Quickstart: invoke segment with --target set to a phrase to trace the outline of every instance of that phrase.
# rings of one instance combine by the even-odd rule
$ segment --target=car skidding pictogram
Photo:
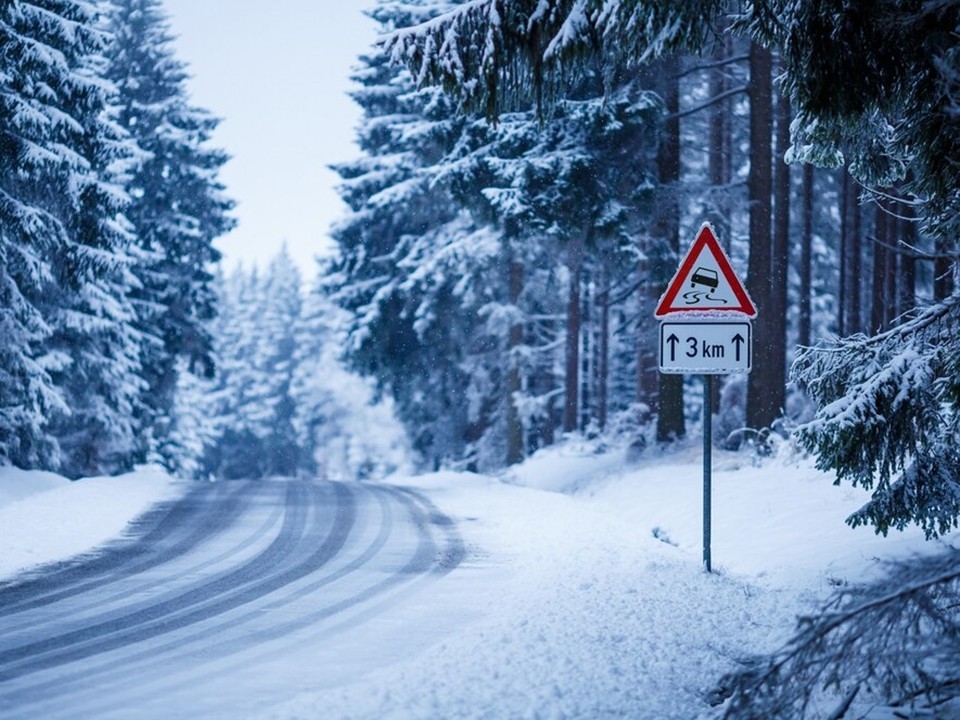
[[[692,276],[690,282],[691,288],[697,285],[701,285],[709,287],[714,290],[718,289],[719,283],[718,273],[714,270],[702,267],[697,267]]]

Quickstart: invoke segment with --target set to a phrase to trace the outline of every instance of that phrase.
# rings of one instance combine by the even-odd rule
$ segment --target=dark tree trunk
[[[578,402],[579,382],[581,311],[581,297],[580,292],[585,236],[589,233],[589,229],[584,229],[582,235],[574,235],[567,248],[567,264],[569,275],[569,280],[566,333],[565,372],[563,428],[564,432],[572,432],[577,429],[579,406]]]
[[[770,427],[781,414],[783,390],[773,363],[768,362],[779,349],[775,335],[783,330],[775,325],[776,318],[771,309],[775,307],[771,282],[772,244],[771,231],[772,151],[772,66],[770,52],[756,43],[752,43],[750,51],[750,166],[748,179],[750,251],[748,271],[748,287],[758,310],[758,316],[755,323],[754,356],[763,360],[756,363],[748,379],[746,418],[747,426],[758,429]]]
[[[897,315],[902,315],[916,307],[916,256],[917,238],[915,217],[912,206],[908,202],[904,202],[899,205],[901,217],[898,222],[900,229],[901,244],[904,249],[899,258],[898,299]]]
[[[839,247],[838,258],[839,264],[837,294],[836,321],[837,334],[842,338],[849,334],[850,320],[850,257],[851,237],[849,216],[848,179],[845,167],[837,173],[840,221],[839,228]],[[807,198],[805,185],[804,192],[804,213],[806,213]],[[812,212],[812,193],[809,199]]]
[[[850,208],[850,273],[849,277],[850,311],[848,325],[848,334],[863,332],[865,319],[862,300],[863,294],[863,258],[862,215],[859,199],[859,193],[848,171],[845,173],[847,192]]]
[[[938,239],[935,244],[936,258],[934,264],[934,299],[938,301],[948,298],[954,291],[954,262],[950,255],[953,245],[948,239]]]
[[[602,430],[606,427],[608,408],[609,361],[610,347],[609,339],[610,329],[609,291],[606,287],[606,278],[602,277],[604,290],[598,294],[597,302],[600,314],[598,352],[599,356],[596,364],[597,372],[597,418],[598,426]]]
[[[523,324],[517,321],[509,328],[508,343],[508,368],[506,388],[507,397],[506,430],[506,464],[510,465],[522,462],[524,455],[524,447],[523,426],[516,403],[516,394],[520,392],[522,383],[521,372],[516,351],[523,343]],[[518,307],[523,288],[524,276],[524,266],[514,258],[509,263],[508,297],[511,305]]]
[[[788,280],[787,273],[789,260],[790,212],[791,196],[791,167],[783,160],[790,145],[790,132],[791,108],[786,93],[778,92],[776,107],[776,147],[774,167],[774,209],[770,272],[771,304],[768,311],[772,318],[769,325],[771,354],[768,359],[771,389],[777,395],[772,399],[778,414],[785,406],[786,382]]]
[[[812,307],[812,248],[813,226],[813,199],[814,169],[812,165],[808,163],[803,166],[802,205],[802,231],[799,275],[800,279],[799,335],[798,342],[801,347],[809,347],[811,343]],[[841,289],[839,295],[843,295],[843,286],[844,264],[843,259],[844,249],[841,242]],[[837,306],[842,306],[843,302],[841,298]]]
[[[710,111],[709,127],[708,175],[710,183],[714,189],[714,206],[716,210],[716,217],[710,218],[722,242],[728,243],[730,230],[729,219],[728,187],[730,182],[730,114],[729,101],[718,102]],[[711,69],[709,77],[709,96],[713,98],[721,96],[728,89],[727,68],[722,66]],[[720,63],[730,55],[730,35],[724,35],[725,42],[717,44],[714,60]]]
[[[553,353],[549,352],[547,357],[539,360],[536,365],[535,388],[535,393],[545,395],[547,399],[543,417],[537,425],[530,442],[530,452],[538,448],[552,445],[555,440],[555,431],[557,426],[555,394],[556,384],[556,377],[554,371]],[[542,325],[544,336],[551,341],[556,337],[556,322],[552,320],[545,320]]]
[[[580,418],[578,426],[581,430],[585,430],[590,423],[593,399],[593,395],[591,385],[594,379],[591,371],[594,351],[593,344],[593,320],[591,315],[592,305],[591,281],[589,269],[584,269],[581,284],[581,314],[580,318],[581,336],[580,361],[580,395],[579,400]]]
[[[875,333],[887,327],[887,307],[894,299],[886,295],[886,281],[888,270],[888,252],[885,245],[888,241],[888,216],[882,205],[882,201],[877,201],[874,216],[874,241],[872,245],[873,254],[872,285],[873,289],[870,320],[870,332]]]
[[[677,259],[679,255],[679,189],[681,153],[679,110],[679,82],[675,59],[669,59],[657,67],[660,71],[659,82],[668,118],[662,132],[657,161],[662,197],[655,229],[656,236]],[[660,374],[658,388],[657,441],[665,442],[684,436],[685,430],[683,399],[683,376]],[[664,278],[659,290],[662,294],[669,278]]]
[[[885,299],[883,320],[885,329],[892,327],[896,317],[899,304],[899,294],[896,281],[899,274],[900,246],[900,240],[899,236],[900,224],[896,214],[896,202],[884,200],[881,204],[881,208],[886,214],[886,235],[884,243],[884,249],[886,257],[883,280],[883,294]]]

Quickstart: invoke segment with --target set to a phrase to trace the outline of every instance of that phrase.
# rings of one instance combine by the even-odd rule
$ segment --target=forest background
[[[119,472],[150,459],[185,475],[230,477],[317,472],[328,477],[366,477],[412,464],[491,471],[516,463],[568,435],[606,436],[638,448],[683,437],[698,422],[703,398],[699,380],[657,373],[653,308],[696,227],[712,222],[758,307],[754,371],[717,384],[715,440],[732,448],[747,442],[763,450],[770,434],[806,427],[811,447],[822,446],[829,418],[813,425],[823,376],[804,372],[823,356],[801,354],[796,376],[787,371],[804,349],[828,338],[882,336],[910,319],[939,314],[951,317],[956,283],[955,188],[944,160],[956,155],[956,45],[949,42],[954,3],[936,3],[915,11],[893,3],[881,14],[836,8],[817,16],[776,4],[714,4],[698,23],[679,12],[675,35],[625,39],[619,56],[601,42],[600,53],[583,51],[584,37],[614,39],[629,24],[618,2],[607,15],[585,13],[590,3],[558,3],[550,13],[526,17],[567,44],[529,38],[514,48],[477,18],[493,9],[516,22],[524,4],[379,1],[370,12],[387,41],[357,60],[353,98],[361,106],[360,157],[336,167],[349,211],[331,231],[339,253],[322,264],[308,289],[284,252],[266,270],[239,270],[224,278],[212,242],[231,227],[231,202],[217,177],[227,156],[208,145],[216,120],[191,104],[184,89],[187,69],[175,57],[160,1],[6,3],[0,16],[3,38],[2,298],[0,460],[27,468],[57,469],[71,476]],[[548,64],[524,74],[483,58],[479,37],[505,57],[534,58],[524,42],[540,42]],[[912,76],[868,48],[899,47]],[[476,42],[430,44],[436,27]],[[463,74],[478,53],[485,72],[475,81]],[[829,85],[858,67],[858,85]],[[659,12],[658,2],[630,12]],[[936,387],[936,368],[922,382]]]

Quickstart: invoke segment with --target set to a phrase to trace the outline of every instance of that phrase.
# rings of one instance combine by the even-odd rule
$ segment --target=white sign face
[[[684,374],[726,374],[749,373],[752,367],[752,327],[749,321],[710,320],[706,321],[663,321],[660,326],[659,353],[659,369],[661,373]]]

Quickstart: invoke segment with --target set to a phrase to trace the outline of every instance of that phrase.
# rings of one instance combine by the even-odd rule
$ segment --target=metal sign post
[[[704,404],[703,417],[703,562],[707,573],[711,572],[711,534],[712,490],[712,416],[713,412],[712,403],[712,375],[706,373],[703,377]]]
[[[661,321],[659,337],[659,372],[667,374],[703,374],[703,562],[707,572],[711,572],[712,450],[713,375],[748,373],[752,370],[752,320],[757,314],[756,308],[709,225],[704,223],[657,306],[654,316]]]

